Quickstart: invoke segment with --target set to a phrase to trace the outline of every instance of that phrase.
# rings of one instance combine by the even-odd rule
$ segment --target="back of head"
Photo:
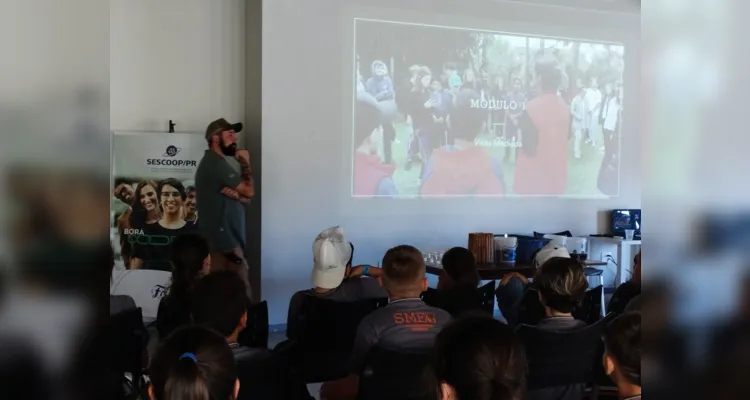
[[[588,285],[584,272],[583,267],[581,263],[571,258],[559,257],[552,257],[546,261],[536,275],[535,280],[539,293],[541,294],[544,305],[559,312],[566,313],[572,312],[579,304],[583,298]]]
[[[206,260],[209,255],[209,246],[207,241],[203,237],[193,234],[178,235],[171,244],[172,276],[172,282],[170,290],[170,295],[180,299],[184,299],[190,291],[194,283],[201,275]]]
[[[476,267],[475,259],[473,253],[467,249],[462,247],[454,247],[449,250],[443,255],[442,262],[443,270],[449,277],[455,289],[475,289],[479,283],[479,276]]]
[[[486,118],[487,110],[482,108],[480,103],[481,99],[481,94],[472,89],[461,89],[456,97],[454,109],[451,111],[449,119],[450,125],[450,133],[453,140],[458,139],[468,141],[473,141],[478,134],[482,132]]]
[[[313,249],[314,263],[312,277],[312,282],[315,287],[326,289],[333,289],[338,287],[343,280],[346,274],[346,268],[351,266],[353,254],[353,245],[346,239],[343,229],[339,226],[334,226],[323,231],[315,238],[313,245]]]
[[[413,246],[405,245],[401,245],[392,248],[387,251],[382,261],[383,279],[384,286],[391,297],[407,297],[418,296],[424,288],[423,284],[425,280],[425,267],[424,258],[421,252]]]
[[[526,360],[523,347],[512,328],[490,317],[476,315],[457,319],[442,330],[437,336],[433,364],[434,378],[444,399],[447,391],[454,391],[452,398],[478,400],[521,400],[525,389]]]
[[[542,92],[548,93],[557,91],[562,81],[562,72],[559,67],[559,62],[553,55],[542,55],[536,60],[534,69],[537,79],[539,80],[538,85]]]
[[[244,281],[233,271],[218,271],[201,278],[196,284],[192,295],[191,308],[191,313],[195,323],[213,329],[228,338],[239,326],[243,316],[247,310],[249,299],[247,298]]]
[[[228,399],[236,398],[237,374],[232,350],[222,336],[206,328],[195,326],[189,326],[176,331],[164,340],[157,349],[150,365],[151,392],[153,400],[195,400]]]
[[[605,355],[612,358],[616,364],[620,376],[632,385],[641,386],[641,314],[638,312],[626,312],[616,318],[608,324],[605,330],[605,346],[606,350]]]

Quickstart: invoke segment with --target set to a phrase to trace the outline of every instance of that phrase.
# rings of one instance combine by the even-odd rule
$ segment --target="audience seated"
[[[607,325],[605,332],[605,354],[603,359],[604,369],[607,375],[616,383],[620,399],[641,399],[641,314],[636,312],[626,312],[616,318]]]
[[[539,295],[539,299],[545,309],[545,318],[538,324],[536,328],[558,331],[572,330],[586,326],[586,322],[573,318],[572,313],[580,303],[584,296],[589,283],[585,276],[582,265],[574,259],[562,257],[552,257],[544,263],[534,279]]]
[[[572,314],[583,298],[588,286],[583,267],[578,261],[568,257],[553,257],[546,260],[537,273],[534,282],[538,292],[539,299],[545,311],[545,317],[536,325],[537,329],[560,332],[573,330],[587,326],[586,322],[574,318]],[[550,400],[576,400],[580,399],[585,389],[585,384],[577,384],[566,387],[553,387],[529,391],[529,399]]]
[[[518,324],[520,319],[519,313],[522,305],[522,301],[527,290],[536,286],[536,283],[530,284],[526,277],[518,273],[512,273],[504,275],[496,291],[498,307],[510,325],[514,326]],[[570,258],[570,255],[565,247],[548,244],[537,252],[534,258],[534,264],[538,272],[540,267],[548,260],[554,257]]]
[[[171,245],[172,278],[167,295],[160,301],[157,316],[156,325],[160,338],[165,338],[174,330],[191,322],[190,303],[194,284],[199,278],[209,272],[211,263],[208,243],[203,237],[194,234],[178,235]]]
[[[381,269],[373,266],[362,266],[352,267],[352,262],[354,247],[345,237],[342,227],[337,226],[325,230],[318,235],[313,244],[314,265],[312,275],[313,288],[295,293],[290,300],[287,322],[287,337],[292,338],[297,329],[294,323],[306,296],[315,296],[341,302],[355,302],[361,300],[381,298],[387,297],[387,292],[382,288],[380,283]]]
[[[607,308],[607,313],[621,314],[626,310],[633,299],[640,295],[641,291],[641,252],[639,251],[634,258],[632,279],[622,284],[617,288],[612,297]],[[636,303],[633,307],[637,307]]]
[[[435,337],[451,318],[446,311],[427,306],[418,296],[427,289],[427,280],[425,276],[425,266],[422,253],[412,246],[402,245],[388,250],[383,259],[383,283],[388,293],[389,303],[385,307],[377,309],[362,320],[358,328],[351,359],[349,376],[337,381],[324,383],[321,392],[323,399],[353,399],[356,395],[359,375],[362,371],[365,356],[370,349],[376,346],[387,350],[414,353],[432,348]]]
[[[192,400],[237,399],[240,388],[236,367],[231,349],[224,338],[217,333],[205,327],[189,326],[177,330],[167,338],[161,342],[151,362],[149,373],[151,382],[148,391],[151,400]]]
[[[467,249],[462,247],[454,247],[449,250],[443,255],[442,262],[442,272],[438,279],[438,283],[437,287],[439,290],[460,291],[474,291],[479,284],[480,278],[477,271],[475,259],[473,253]]]
[[[520,400],[524,397],[526,366],[524,350],[513,329],[497,320],[483,316],[466,316],[451,323],[438,334],[434,350],[431,380],[438,392],[437,398],[443,400]]]
[[[469,311],[482,310],[492,314],[494,310],[494,301],[495,283],[492,281],[477,289],[480,280],[474,256],[467,248],[455,247],[445,253],[442,260],[442,272],[438,279],[437,289],[429,288],[420,296],[426,304],[448,311],[454,317]]]
[[[242,387],[239,393],[239,399],[259,398],[280,399],[296,399],[309,397],[302,381],[295,381],[289,375],[287,367],[267,349],[240,346],[237,341],[239,334],[247,326],[247,296],[243,280],[234,271],[218,271],[205,276],[197,282],[192,294],[192,314],[194,323],[213,329],[224,336],[232,352],[234,359],[238,366],[238,374]]]

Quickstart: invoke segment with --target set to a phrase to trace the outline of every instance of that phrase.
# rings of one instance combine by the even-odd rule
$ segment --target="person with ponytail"
[[[148,391],[151,400],[236,400],[240,386],[232,350],[221,335],[207,328],[196,326],[187,326],[176,331],[160,344],[156,351],[149,368],[150,385]]]
[[[209,272],[211,263],[208,242],[202,237],[196,234],[184,234],[176,237],[171,246],[172,278],[167,294],[160,302],[157,315],[156,327],[160,338],[165,338],[174,330],[191,322],[190,309],[190,300],[194,285],[200,278]]]
[[[439,400],[521,400],[525,393],[526,358],[522,345],[512,328],[491,317],[477,314],[457,319],[443,329],[437,336],[428,382],[436,388]]]
[[[618,395],[621,400],[641,399],[641,314],[637,312],[626,312],[609,323],[605,331],[605,352],[603,360],[604,371],[615,383],[618,389]]]

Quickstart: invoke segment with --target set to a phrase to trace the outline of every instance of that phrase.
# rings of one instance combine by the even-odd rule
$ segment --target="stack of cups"
[[[515,263],[516,259],[516,251],[518,243],[517,237],[510,237],[506,234],[502,236],[495,236],[494,241],[496,260],[503,263]]]
[[[494,263],[494,253],[493,234],[489,233],[470,233],[468,241],[468,249],[474,254],[477,264],[490,264]]]

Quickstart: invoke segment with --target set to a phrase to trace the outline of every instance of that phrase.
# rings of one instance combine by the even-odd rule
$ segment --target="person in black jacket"
[[[607,307],[607,312],[610,313],[620,314],[626,311],[626,309],[633,299],[640,295],[641,291],[641,252],[639,251],[634,258],[632,278],[618,287],[614,293]]]
[[[174,330],[191,322],[189,303],[195,282],[201,277],[209,272],[211,262],[209,252],[209,245],[203,237],[195,234],[185,234],[177,237],[171,245],[171,253],[172,275],[167,295],[160,301],[157,316],[156,325],[161,341],[165,338]]]
[[[243,280],[234,271],[217,271],[206,276],[196,283],[193,293],[191,312],[195,324],[204,326],[215,330],[225,337],[232,351],[237,366],[240,383],[239,399],[309,399],[309,394],[303,381],[291,373],[281,357],[277,357],[266,348],[253,348],[239,345],[237,338],[247,325],[247,306],[249,301],[247,297]]]

